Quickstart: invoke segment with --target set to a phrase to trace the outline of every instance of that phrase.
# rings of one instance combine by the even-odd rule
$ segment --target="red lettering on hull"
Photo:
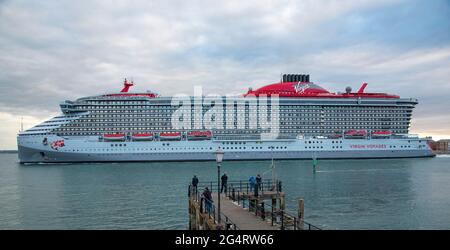
[[[386,148],[388,147],[384,144],[371,144],[367,145],[357,144],[353,144],[355,145],[350,145],[350,148],[355,149],[369,148],[371,149],[378,148],[376,149],[382,148]]]

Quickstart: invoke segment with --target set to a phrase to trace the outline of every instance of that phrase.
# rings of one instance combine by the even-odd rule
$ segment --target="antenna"
[[[23,132],[23,115],[21,118],[21,128],[20,132]]]

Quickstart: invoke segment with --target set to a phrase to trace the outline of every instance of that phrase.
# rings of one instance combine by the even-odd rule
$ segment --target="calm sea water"
[[[186,229],[188,220],[187,209],[187,184],[195,173],[201,181],[217,179],[217,169],[214,162],[164,163],[124,163],[23,165],[17,164],[17,154],[0,154],[0,229]],[[296,213],[298,198],[304,197],[306,221],[326,229],[450,229],[450,156],[440,156],[435,158],[423,159],[341,160],[319,160],[317,171],[314,175],[310,161],[276,161],[276,170],[278,177],[282,180],[287,197],[287,209]],[[270,178],[270,161],[256,161],[252,162],[225,162],[222,167],[231,179],[248,179],[248,176],[266,172],[264,177]]]

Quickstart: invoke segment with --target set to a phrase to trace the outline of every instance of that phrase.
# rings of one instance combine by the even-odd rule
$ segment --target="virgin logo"
[[[304,84],[298,83],[294,85],[294,90],[295,88],[296,93],[304,93],[305,91],[306,90],[311,87],[310,86],[309,84]]]
[[[51,148],[57,150],[59,149],[57,148],[63,147],[65,146],[64,141],[65,140],[58,140],[51,143]]]

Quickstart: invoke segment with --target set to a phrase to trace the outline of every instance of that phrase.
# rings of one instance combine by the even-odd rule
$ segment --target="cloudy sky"
[[[148,89],[164,95],[193,92],[193,85],[202,85],[205,93],[243,93],[250,87],[256,88],[278,80],[281,73],[309,73],[313,81],[334,92],[343,91],[347,85],[357,89],[363,81],[368,82],[367,91],[395,93],[401,96],[418,98],[420,102],[415,110],[411,132],[441,138],[450,138],[450,32],[450,0],[391,0],[349,0],[329,1],[325,0],[271,1],[260,0],[192,1],[62,1],[0,0],[0,133],[0,149],[16,149],[15,137],[20,127],[20,118],[24,116],[24,127],[28,128],[59,113],[59,101],[120,90],[123,77],[132,77],[137,84],[135,91]]]

